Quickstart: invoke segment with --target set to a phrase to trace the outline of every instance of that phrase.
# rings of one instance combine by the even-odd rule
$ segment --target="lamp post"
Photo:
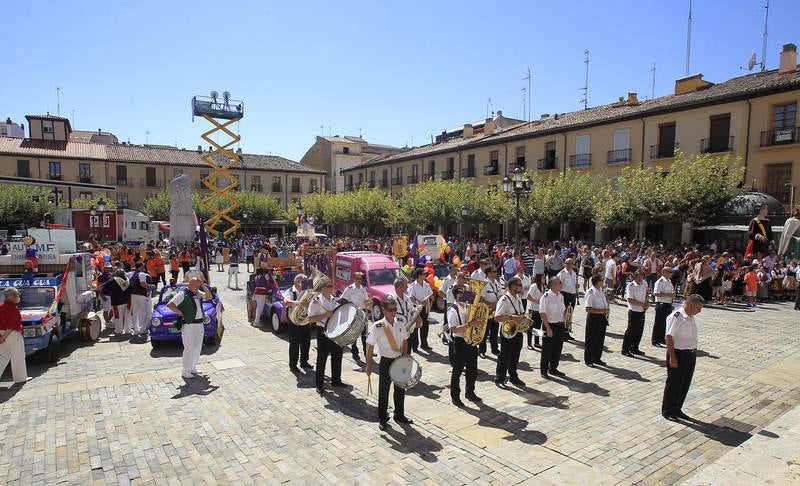
[[[104,229],[104,213],[106,209],[106,202],[101,196],[98,201],[98,209],[100,212],[100,216],[99,220],[100,224],[100,238],[101,242],[105,240]]]
[[[515,222],[514,243],[516,247],[519,243],[520,207],[520,199],[530,194],[532,186],[531,178],[527,177],[523,180],[523,172],[520,167],[516,167],[510,176],[506,175],[503,180],[503,190],[507,195],[515,198]]]
[[[243,226],[243,233],[247,234],[246,233],[246,226],[248,215],[249,214],[245,211],[246,212],[242,212]]]
[[[97,236],[97,226],[95,222],[95,218],[97,214],[94,205],[91,205],[89,209],[90,217],[91,228],[93,228],[92,235],[90,235],[90,238],[94,237],[95,239]]]
[[[463,242],[464,237],[463,232],[463,228],[464,222],[466,219],[469,213],[468,209],[466,205],[462,205],[461,208],[461,219],[459,225],[459,237],[462,241]]]

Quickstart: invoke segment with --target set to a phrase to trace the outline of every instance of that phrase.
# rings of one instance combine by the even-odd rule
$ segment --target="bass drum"
[[[100,318],[95,312],[89,312],[86,317],[80,319],[79,328],[80,335],[84,340],[93,342],[99,339],[102,326]]]
[[[353,303],[343,303],[336,308],[330,318],[328,318],[324,332],[327,337],[341,347],[348,346],[354,343],[362,333],[366,327],[367,321],[365,312],[358,308]]]
[[[418,362],[412,356],[401,356],[393,361],[389,369],[389,375],[394,385],[405,390],[407,390],[418,384],[421,378],[422,370]]]

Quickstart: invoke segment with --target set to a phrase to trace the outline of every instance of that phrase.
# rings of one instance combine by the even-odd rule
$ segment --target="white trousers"
[[[152,302],[148,296],[138,295],[131,295],[131,311],[133,332],[139,334],[147,332],[147,330],[152,314]]]
[[[228,282],[227,287],[231,288],[231,278],[233,277],[235,281],[235,287],[233,288],[239,288],[238,277],[238,267],[235,267],[231,266],[230,268],[229,266],[229,271]]]
[[[266,301],[266,295],[254,295],[254,299],[256,303],[256,307],[254,315],[254,322],[257,326],[260,322],[260,320]]]
[[[3,343],[0,343],[0,376],[2,375],[9,364],[11,365],[13,381],[17,383],[25,382],[27,378],[24,341],[23,335],[17,331],[12,331]]]
[[[132,332],[132,321],[131,312],[126,304],[113,306],[112,313],[115,333],[119,334]]]
[[[197,371],[197,366],[201,355],[204,333],[204,327],[203,323],[191,323],[189,324],[184,324],[181,329],[181,336],[184,349],[182,357],[182,374],[188,377],[192,371]]]

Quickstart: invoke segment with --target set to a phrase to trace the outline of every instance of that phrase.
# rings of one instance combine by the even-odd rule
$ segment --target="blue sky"
[[[245,102],[245,116],[239,126],[245,153],[272,153],[299,160],[319,133],[362,135],[372,142],[402,146],[424,144],[443,129],[484,118],[489,97],[495,110],[523,118],[522,86],[528,65],[533,69],[533,115],[578,110],[584,78],[583,49],[590,49],[589,105],[611,102],[633,90],[642,98],[651,96],[651,64],[657,63],[655,96],[671,93],[675,79],[684,75],[688,1],[462,1],[458,2],[322,1],[277,2],[269,1],[77,1],[69,2],[7,2],[3,8],[6,41],[2,63],[6,87],[0,101],[0,116],[21,120],[25,114],[56,112],[56,86],[61,87],[61,116],[74,117],[77,129],[113,131],[121,140],[196,147],[207,124],[201,120],[191,121],[190,100],[193,95],[226,90]],[[702,72],[707,80],[720,81],[746,73],[740,69],[752,52],[761,53],[764,6],[763,0],[694,0],[691,73]],[[800,1],[771,0],[767,68],[776,68],[783,43],[800,43]]]

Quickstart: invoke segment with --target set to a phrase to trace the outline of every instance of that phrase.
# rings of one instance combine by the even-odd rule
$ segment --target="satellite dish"
[[[756,54],[754,53],[752,53],[748,61],[747,66],[748,71],[751,71],[755,65],[756,63]]]

